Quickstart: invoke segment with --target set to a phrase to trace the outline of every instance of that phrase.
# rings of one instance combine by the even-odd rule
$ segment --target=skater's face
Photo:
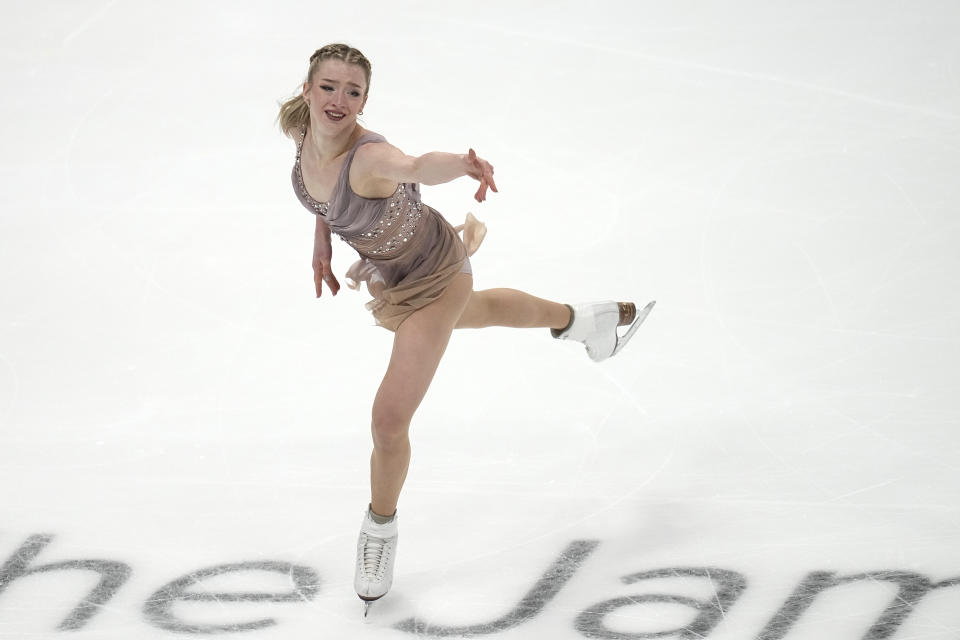
[[[367,97],[367,88],[365,72],[360,66],[333,59],[328,59],[320,62],[310,81],[304,84],[303,95],[310,108],[311,123],[331,129],[352,128],[358,114],[364,107]]]

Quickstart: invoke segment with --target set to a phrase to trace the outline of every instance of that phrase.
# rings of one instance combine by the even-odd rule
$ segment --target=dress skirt
[[[362,258],[352,265],[346,275],[348,287],[358,289],[361,282],[365,283],[372,298],[366,305],[374,317],[376,324],[394,332],[409,316],[438,299],[457,275],[462,272],[470,273],[469,256],[478,248],[486,232],[486,227],[469,213],[464,224],[455,229],[441,214],[424,204],[416,233],[406,241],[406,246],[395,255],[385,258],[366,253],[361,239],[351,237],[351,243]],[[458,230],[464,232],[463,240],[458,234]]]

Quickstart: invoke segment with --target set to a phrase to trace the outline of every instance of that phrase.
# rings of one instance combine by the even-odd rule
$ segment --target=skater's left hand
[[[480,185],[474,197],[479,203],[485,200],[488,187],[498,193],[493,177],[494,170],[492,165],[488,162],[477,156],[475,151],[471,148],[467,157],[468,164],[467,175],[479,181]]]

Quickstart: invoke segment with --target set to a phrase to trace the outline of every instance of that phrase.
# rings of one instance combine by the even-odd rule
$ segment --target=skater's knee
[[[408,434],[410,421],[410,417],[399,411],[394,410],[389,407],[378,407],[374,409],[372,420],[372,434],[375,448],[386,453],[398,452],[409,446]]]

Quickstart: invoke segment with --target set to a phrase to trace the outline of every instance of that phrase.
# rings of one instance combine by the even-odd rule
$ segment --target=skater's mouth
[[[327,110],[328,111],[324,111],[325,115],[331,120],[337,122],[341,121],[346,115],[345,113],[335,111],[331,111]]]

